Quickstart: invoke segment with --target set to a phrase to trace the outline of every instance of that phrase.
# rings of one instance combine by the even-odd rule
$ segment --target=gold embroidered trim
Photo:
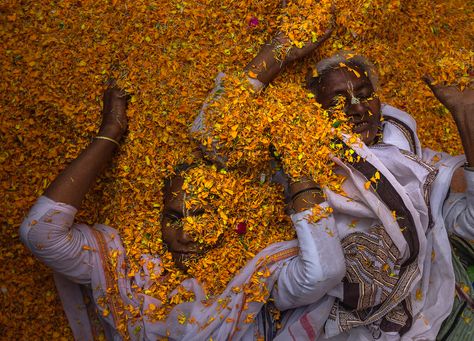
[[[105,292],[107,301],[116,329],[123,339],[129,339],[129,337],[126,332],[127,332],[127,326],[125,321],[124,324],[125,330],[124,332],[119,324],[120,319],[117,304],[119,303],[123,303],[119,296],[116,276],[114,276],[116,272],[112,265],[110,261],[110,256],[108,250],[107,244],[102,233],[96,229],[92,229],[94,235],[97,241],[99,248],[99,253],[103,267],[106,284]]]

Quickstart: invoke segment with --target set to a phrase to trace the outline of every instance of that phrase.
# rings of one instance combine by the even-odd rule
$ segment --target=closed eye
[[[356,97],[360,99],[361,100],[365,100],[373,97],[374,96],[374,92],[371,92],[366,91],[359,93]]]
[[[177,214],[173,212],[165,212],[164,215],[164,217],[174,222],[179,220],[182,219],[183,216],[181,214]]]
[[[332,98],[331,103],[330,101],[330,106],[333,107],[340,105],[340,103],[347,103],[348,100],[347,99],[345,96],[339,94],[339,95],[336,96]]]

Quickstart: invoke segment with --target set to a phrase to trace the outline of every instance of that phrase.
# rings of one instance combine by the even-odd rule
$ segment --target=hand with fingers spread
[[[278,32],[271,41],[263,46],[258,53],[245,69],[252,78],[256,78],[265,86],[269,84],[279,73],[286,64],[305,58],[309,56],[325,41],[330,37],[334,29],[334,20],[332,20],[326,31],[316,41],[310,40],[301,47],[292,46],[290,42],[290,38],[282,32]],[[282,1],[282,7],[286,7],[286,1]],[[334,18],[334,7],[332,7],[332,15]]]
[[[334,29],[334,26],[330,26],[325,32],[316,42],[310,41],[306,42],[304,46],[300,48],[293,46],[289,49],[283,62],[286,64],[292,62],[302,59],[309,56],[322,44],[330,37]],[[273,40],[284,46],[289,45],[289,38],[284,35],[281,31]]]
[[[467,161],[470,166],[474,166],[474,89],[467,87],[462,91],[456,86],[450,86],[438,84],[434,84],[433,79],[429,76],[424,76],[423,79],[435,96],[451,113],[455,122],[460,135]]]
[[[329,13],[330,17],[329,21],[325,25],[320,17],[320,23],[314,22],[313,26],[321,25],[323,27],[327,25],[326,30],[322,34],[317,37],[315,36],[311,39],[305,42],[303,46],[301,41],[298,46],[292,45],[296,42],[290,42],[291,32],[289,32],[287,27],[285,32],[289,34],[287,37],[284,32],[280,32],[275,38],[278,42],[284,46],[290,46],[286,53],[284,60],[285,63],[289,63],[306,57],[310,55],[323,43],[330,37],[333,32],[335,24],[335,6],[333,2]],[[286,7],[286,1],[282,1],[282,8]],[[304,27],[308,23],[302,23]],[[319,31],[314,26],[313,29]],[[316,4],[318,6],[320,5],[317,1]],[[316,32],[312,32],[313,35]]]

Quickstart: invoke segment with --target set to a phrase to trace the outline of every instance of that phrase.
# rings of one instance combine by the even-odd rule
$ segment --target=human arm
[[[109,162],[118,146],[110,140],[95,138],[89,145],[65,170],[58,175],[58,176],[45,191],[44,195],[52,200],[70,205],[78,209],[83,199],[100,172]],[[127,121],[125,113],[127,104],[126,95],[122,90],[115,88],[110,88],[105,91],[103,100],[102,123],[97,136],[108,138],[119,142],[127,127]]]
[[[245,163],[251,159],[253,160],[261,156],[266,157],[266,152],[261,143],[250,137],[249,132],[254,136],[267,134],[269,121],[264,118],[259,107],[266,104],[261,98],[255,99],[260,95],[260,91],[279,73],[283,66],[290,62],[306,56],[328,37],[330,33],[320,38],[318,42],[309,43],[301,48],[292,47],[289,51],[285,51],[284,58],[279,59],[280,41],[287,40],[281,32],[267,44],[264,44],[259,52],[247,66],[244,71],[226,75],[220,73],[216,79],[216,85],[204,103],[191,128],[192,135],[200,144],[206,158],[215,163],[220,167],[230,168],[237,167],[249,167]],[[268,143],[262,140],[263,144]]]
[[[337,286],[342,280],[345,274],[345,263],[342,249],[332,215],[322,219],[315,223],[307,221],[312,211],[308,210],[292,215],[292,218],[297,234],[300,251],[298,256],[284,264],[279,274],[276,287],[272,290],[272,296],[278,309],[285,310],[307,305],[317,301]],[[320,205],[325,208],[327,204]]]
[[[20,227],[19,232],[20,238],[25,245],[33,254],[37,258],[49,267],[56,272],[66,276],[73,281],[80,284],[86,284],[90,283],[92,270],[91,266],[92,262],[91,258],[96,251],[93,246],[94,243],[84,229],[90,228],[85,225],[74,225],[74,219],[77,209],[69,205],[54,201],[42,195],[30,210],[27,216],[23,221]]]
[[[255,75],[254,77],[261,82],[263,87],[268,85],[281,71],[288,64],[306,57],[312,54],[323,42],[329,38],[332,33],[333,29],[331,26],[316,42],[307,42],[301,49],[294,46],[289,48],[282,60],[278,58],[281,49],[288,45],[288,38],[284,36],[284,34],[280,32],[270,41],[263,46],[261,48],[257,54],[244,69],[248,75]]]
[[[443,216],[447,230],[456,234],[470,241],[474,241],[474,172],[462,169],[465,186],[465,192],[461,193],[452,191],[444,203],[443,208]]]
[[[460,136],[467,163],[466,166],[474,169],[474,89],[467,87],[462,91],[456,86],[447,86],[439,84],[434,84],[433,79],[429,76],[425,76],[423,79],[435,96],[450,112],[454,120]],[[464,192],[466,189],[466,181],[464,175],[464,171],[460,170],[456,170],[455,175],[452,179],[451,188],[457,192]]]
[[[295,46],[289,47],[289,39],[282,32],[278,32],[271,40],[263,45],[253,59],[248,63],[244,69],[247,79],[252,85],[255,91],[258,91],[269,84],[280,72],[288,64],[307,57],[311,55],[314,51],[330,37],[334,28],[332,22],[331,25],[321,37],[316,42],[308,41],[301,49]],[[215,84],[214,88],[206,100],[197,119],[199,121],[193,123],[192,131],[199,131],[204,129],[203,122],[205,109],[214,101],[220,98],[220,94],[224,93],[224,88],[222,85],[222,81],[225,75],[223,73],[219,73],[216,78]],[[280,49],[287,49],[283,59],[277,58],[281,53]]]
[[[288,189],[290,201],[290,210],[293,213],[297,213],[305,211],[311,209],[316,205],[321,204],[324,200],[322,191],[320,187],[314,180],[309,177],[302,177],[301,179],[295,180],[289,180]]]
[[[474,90],[468,87],[461,91],[457,86],[448,86],[437,84],[433,84],[431,77],[427,76],[423,79],[428,85],[438,100],[451,112],[459,133],[467,162],[464,169],[460,168],[455,171],[452,177],[450,186],[451,192],[444,204],[443,209],[443,216],[448,230],[470,240],[474,240],[474,135]]]
[[[22,241],[36,257],[55,271],[64,275],[76,282],[82,284],[89,284],[91,277],[92,258],[97,251],[94,247],[95,243],[91,230],[88,226],[74,224],[74,217],[85,194],[99,172],[111,157],[116,145],[108,140],[97,140],[92,143],[71,165],[67,167],[49,187],[46,191],[44,196],[40,197],[31,209],[21,225],[19,233]],[[126,100],[123,93],[117,89],[108,89],[104,96],[104,106],[102,124],[98,135],[119,140],[121,135],[126,128],[125,108]]]
[[[304,177],[296,181],[291,181],[283,186],[288,186],[289,208],[292,213],[291,218],[296,230],[300,252],[298,256],[282,266],[277,282],[277,286],[273,289],[272,296],[278,309],[283,310],[289,309],[315,302],[325,295],[340,283],[345,273],[345,262],[334,221],[334,217],[330,214],[316,222],[311,222],[312,208],[319,204],[321,212],[328,210],[327,203],[324,203],[323,193],[318,185],[310,177]],[[289,179],[285,174],[284,178]]]

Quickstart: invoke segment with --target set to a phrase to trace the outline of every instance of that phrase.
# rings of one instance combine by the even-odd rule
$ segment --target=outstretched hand
[[[95,139],[52,183],[46,190],[44,194],[48,197],[53,200],[71,205],[78,208],[90,187],[92,186],[96,178],[108,163],[117,147],[113,141],[101,139]],[[127,104],[127,94],[113,83],[104,93],[103,101],[102,122],[98,135],[104,137],[118,141],[127,128],[126,108]]]
[[[308,41],[303,47],[299,48],[295,46],[291,47],[286,55],[285,62],[292,62],[297,60],[302,59],[310,55],[325,41],[330,37],[334,29],[332,24],[325,32],[316,42]],[[274,38],[278,41],[284,45],[288,38],[281,33],[280,33]]]
[[[463,112],[469,111],[469,107],[471,111],[474,104],[474,89],[466,88],[462,91],[456,86],[449,85],[449,86],[439,84],[435,84],[431,76],[426,75],[422,78],[429,87],[435,96],[452,114],[455,120]]]
[[[448,85],[434,84],[433,79],[429,76],[424,76],[423,79],[435,96],[451,113],[458,129],[464,149],[468,163],[472,166],[474,166],[474,89],[467,87],[462,91],[456,86]]]
[[[302,59],[308,56],[313,52],[324,42],[330,37],[334,30],[335,24],[335,5],[333,1],[331,8],[332,15],[329,27],[326,30],[322,36],[317,39],[317,41],[310,41],[306,42],[304,46],[300,48],[295,46],[291,47],[286,56],[285,62],[292,62],[297,60]],[[281,32],[276,35],[275,40],[279,43],[285,45],[290,40]],[[287,3],[286,0],[281,0],[281,8],[286,7]]]
[[[125,91],[117,87],[117,86],[113,80],[104,93],[103,100],[102,121],[99,134],[104,135],[119,140],[124,133],[126,132],[128,123],[126,113],[128,98],[129,97]]]

